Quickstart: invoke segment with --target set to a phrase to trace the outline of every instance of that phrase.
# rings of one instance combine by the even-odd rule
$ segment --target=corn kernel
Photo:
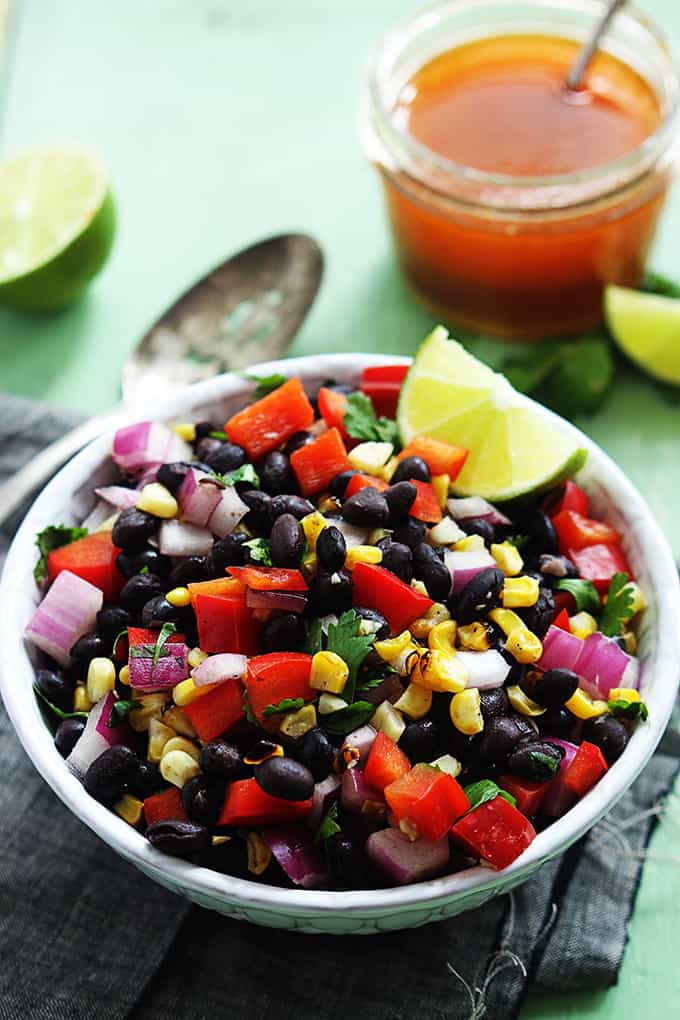
[[[478,620],[471,623],[457,627],[456,641],[459,648],[471,651],[487,651],[491,647],[489,631],[486,625]]]
[[[328,693],[322,693],[319,698],[317,705],[318,711],[320,715],[328,715],[332,713],[346,708],[347,704],[343,699],[335,695]]]
[[[192,739],[196,738],[196,733],[192,725],[187,717],[181,709],[174,705],[163,712],[162,718],[163,722],[172,728],[179,735]]]
[[[392,665],[401,658],[404,652],[409,653],[416,650],[416,646],[412,639],[411,634],[409,630],[405,630],[395,637],[377,641],[374,644],[374,649],[383,660]]]
[[[141,820],[143,811],[143,801],[126,792],[115,804],[113,810],[125,821],[132,826],[137,826]]]
[[[565,704],[565,708],[578,718],[584,720],[601,716],[608,712],[608,705],[606,701],[593,699],[583,690],[580,687]]]
[[[321,514],[336,514],[342,504],[335,497],[328,495],[318,501],[318,509]]]
[[[389,484],[398,466],[399,462],[397,456],[392,456],[383,467],[378,476]]]
[[[328,523],[323,515],[317,511],[307,515],[301,519],[300,523],[303,530],[309,552],[316,552],[316,544],[319,535]]]
[[[409,627],[411,634],[418,639],[426,639],[433,628],[443,622],[450,621],[451,615],[447,607],[441,603],[434,603],[424,615],[415,620]]]
[[[84,684],[80,684],[75,687],[74,693],[73,708],[74,711],[82,711],[89,712],[93,704],[88,695],[87,688]]]
[[[164,486],[159,483],[151,483],[144,486],[137,501],[136,508],[163,519],[170,519],[176,517],[179,509],[177,501],[170,491]]]
[[[509,540],[502,543],[491,544],[490,549],[491,554],[499,568],[505,576],[514,576],[520,574],[524,566],[522,558],[518,549]]]
[[[196,436],[196,426],[192,423],[178,423],[172,426],[173,431],[183,440],[189,443],[194,443]]]
[[[188,588],[183,586],[180,586],[173,589],[164,595],[166,599],[173,607],[183,608],[189,606],[191,602],[191,594]]]
[[[624,631],[621,636],[623,639],[624,649],[628,655],[635,655],[637,651],[637,636],[631,631]]]
[[[509,609],[496,608],[489,613],[489,618],[498,625],[507,637],[514,629],[521,628],[526,626],[523,620],[516,613]]]
[[[432,691],[451,693],[457,693],[464,689],[468,679],[468,673],[461,661],[454,655],[439,651],[432,651],[428,649],[421,652],[417,657],[413,656],[414,660],[410,677],[412,682]]]
[[[162,758],[164,749],[167,742],[176,736],[175,732],[170,728],[155,718],[150,718],[148,728],[149,738],[148,742],[147,757],[149,761],[156,763],[160,762]]]
[[[249,831],[247,838],[247,865],[250,873],[258,876],[264,873],[271,862],[272,856],[270,848],[262,837],[254,831]]]
[[[394,704],[394,708],[414,721],[425,717],[431,709],[433,697],[432,691],[414,683],[410,683],[399,698]]]
[[[112,531],[114,525],[119,516],[119,512],[116,512],[102,522],[94,529],[95,533],[103,533]]]
[[[367,537],[366,544],[373,546],[383,539],[391,537],[392,531],[384,528],[374,528]]]
[[[485,550],[485,544],[483,538],[477,534],[470,534],[456,541],[454,548],[455,551],[481,551]]]
[[[609,700],[623,700],[629,702],[639,702],[641,699],[639,692],[634,688],[612,688],[609,693]]]
[[[356,545],[346,550],[345,567],[351,571],[357,563],[379,564],[382,560],[382,550],[374,546],[366,545]]]
[[[187,663],[192,669],[197,667],[203,661],[208,658],[208,654],[197,647],[194,647],[189,653],[187,657]]]
[[[506,690],[511,706],[519,713],[525,716],[532,717],[540,716],[545,713],[546,708],[529,698],[519,685],[510,685]]]
[[[448,774],[455,778],[462,772],[462,766],[459,760],[449,754],[444,754],[429,764],[433,767],[438,768],[439,770]]]
[[[420,594],[426,596],[424,597],[429,597],[425,584],[420,580],[415,579],[411,581],[411,588]]]
[[[397,743],[406,728],[406,724],[402,716],[389,701],[385,700],[379,705],[370,721],[371,725],[377,730],[382,732],[396,743]]]
[[[647,604],[640,586],[635,581],[630,581],[625,586],[627,591],[632,593],[633,599],[631,610],[631,617],[645,609]]]
[[[437,546],[446,546],[453,545],[458,542],[465,539],[465,534],[453,518],[446,516],[433,527],[427,530],[426,535],[426,540],[430,545]]]
[[[432,477],[431,482],[433,488],[438,502],[442,510],[446,505],[449,493],[450,478],[449,474],[440,474]]]
[[[433,651],[438,651],[450,654],[454,654],[456,649],[455,646],[457,630],[457,624],[455,620],[449,619],[437,624],[429,631],[428,638],[428,642],[429,648]]]
[[[533,606],[538,601],[539,593],[539,585],[537,579],[527,576],[506,577],[502,592],[502,605],[507,608],[521,608]]]
[[[480,705],[480,693],[478,688],[472,687],[454,695],[450,704],[450,717],[453,724],[456,729],[466,735],[473,735],[483,731],[484,723]]]
[[[191,779],[200,774],[200,766],[194,758],[182,750],[173,750],[162,756],[160,764],[160,771],[163,778],[168,782],[180,789]]]
[[[96,703],[110,691],[114,690],[116,678],[116,667],[110,658],[96,657],[90,661],[87,674],[87,693],[91,703]]]
[[[318,563],[318,559],[315,553],[311,552],[308,552],[301,562],[301,570],[304,577],[308,580],[314,576],[317,570]]]
[[[129,665],[124,665],[120,670],[118,676],[119,681],[124,685],[129,686]]]
[[[138,702],[138,706],[128,714],[128,720],[134,732],[143,732],[148,731],[151,719],[160,720],[167,703],[166,694],[158,693],[136,696],[133,690],[133,698]]]
[[[198,762],[200,755],[200,749],[188,739],[182,736],[172,736],[163,747],[162,757],[171,752],[177,750],[181,750]]]
[[[197,686],[192,678],[190,677],[177,684],[173,690],[173,699],[176,705],[180,707],[186,706],[211,691],[213,685],[207,685]]]
[[[348,459],[353,469],[366,474],[379,475],[393,454],[394,450],[393,445],[387,442],[366,441],[359,444],[347,453]]]
[[[538,662],[542,655],[543,651],[542,644],[538,637],[525,627],[521,627],[513,630],[506,640],[505,648],[516,660],[522,664],[530,664]]]
[[[317,719],[316,708],[314,704],[309,704],[295,712],[291,712],[284,715],[279,727],[281,733],[292,739],[298,739],[303,736],[317,725]]]
[[[569,626],[572,634],[580,638],[584,639],[597,630],[598,626],[597,622],[593,616],[585,611],[582,611],[569,618]]]
[[[418,839],[419,833],[416,825],[408,818],[403,818],[399,823],[399,829],[412,843]]]
[[[346,685],[349,675],[349,668],[342,658],[332,651],[319,651],[312,658],[310,681],[310,686],[316,690],[324,691],[335,694],[340,694]]]

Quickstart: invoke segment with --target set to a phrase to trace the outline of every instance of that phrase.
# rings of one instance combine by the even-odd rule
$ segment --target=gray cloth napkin
[[[530,985],[549,991],[609,985],[616,980],[641,869],[638,853],[646,847],[656,816],[645,812],[659,804],[676,775],[678,746],[675,733],[615,809],[590,834],[514,892],[464,916],[413,931],[340,938],[283,933],[236,922],[188,904],[159,887],[117,857],[66,810],[37,775],[14,736],[4,709],[0,709],[0,1020],[77,1020],[93,1016],[101,1020],[209,1020],[222,1016],[247,1017],[251,1020],[341,1020],[368,1012],[374,1020],[455,1020],[515,1018]],[[9,396],[0,396],[0,482],[75,421],[77,416]],[[0,534],[0,562],[12,529]]]

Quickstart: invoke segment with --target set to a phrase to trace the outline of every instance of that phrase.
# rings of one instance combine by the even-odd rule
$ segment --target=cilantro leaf
[[[155,668],[162,653],[163,646],[167,640],[172,634],[177,632],[177,628],[175,624],[167,621],[162,627],[157,638],[153,653],[152,666],[152,670]]]
[[[599,615],[601,608],[601,603],[599,595],[592,582],[587,580],[568,578],[561,578],[554,586],[555,588],[569,592],[574,598],[578,612],[585,611],[593,615]]]
[[[534,767],[534,777],[540,781],[545,781],[553,778],[559,768],[560,760],[541,751],[530,751],[528,756]]]
[[[610,343],[604,336],[584,336],[560,345],[559,361],[537,392],[538,397],[559,413],[570,419],[580,413],[592,414],[599,408],[612,384],[615,367]]]
[[[375,714],[375,706],[369,702],[360,700],[350,704],[345,708],[321,717],[320,725],[328,732],[334,735],[344,736],[365,723]]]
[[[390,674],[396,674],[397,672],[393,667],[386,663],[385,663],[374,676],[368,679],[357,688],[357,693],[362,693],[379,687]]]
[[[464,791],[470,803],[470,811],[483,804],[493,799],[499,794],[500,789],[496,783],[491,780],[484,779],[464,786]]]
[[[531,537],[526,534],[516,534],[508,537],[507,540],[519,551],[520,551],[531,542]]]
[[[116,654],[119,642],[124,638],[126,638],[128,632],[126,627],[117,634],[115,639],[113,643],[111,655],[115,655]]]
[[[648,709],[645,703],[641,701],[629,701],[625,699],[610,699],[608,702],[609,711],[616,717],[632,720],[639,718],[644,721],[648,720],[649,713]]]
[[[238,482],[246,482],[256,489],[260,489],[260,477],[252,464],[247,463],[229,472],[225,475],[216,474],[216,476],[224,485],[233,487]]]
[[[273,566],[270,545],[268,540],[263,538],[254,538],[242,544],[250,550],[250,557],[253,562],[266,566]]]
[[[88,713],[82,711],[66,712],[53,704],[41,690],[37,683],[33,683],[33,689],[39,700],[43,702],[59,720],[64,720],[74,718],[87,718]]]
[[[33,573],[36,583],[40,585],[47,576],[47,560],[50,552],[87,535],[88,529],[80,527],[70,527],[63,525],[50,525],[37,535],[35,542],[38,548],[40,555],[38,562],[35,567]]]
[[[242,707],[246,716],[247,721],[252,724],[258,724],[258,721],[254,715],[248,699],[247,690],[244,690],[242,696]]]
[[[303,651],[304,650],[307,654],[314,655],[323,648],[323,628],[321,618],[315,618],[310,624]]]
[[[298,711],[304,707],[305,703],[303,698],[300,697],[296,698],[284,698],[277,705],[271,704],[267,705],[263,710],[262,715],[266,717]]]
[[[118,700],[113,703],[107,726],[109,728],[114,728],[126,719],[130,712],[134,711],[142,707],[140,701],[128,700]]]
[[[148,565],[145,565],[139,572],[140,575],[145,575],[150,573]]]
[[[342,614],[336,624],[329,624],[327,638],[327,649],[333,652],[345,661],[349,669],[349,676],[344,689],[340,696],[350,704],[353,700],[355,691],[357,675],[360,667],[373,645],[374,635],[360,635],[359,630],[362,618],[353,610],[348,610]]]
[[[260,399],[266,396],[287,382],[288,378],[280,373],[276,373],[266,376],[259,376],[247,373],[243,373],[243,377],[257,384],[253,394],[256,399]]]
[[[211,438],[217,439],[224,442],[228,440],[227,434],[223,431],[219,431],[215,430],[217,431],[212,431],[208,433],[208,437]]]
[[[621,632],[623,623],[631,616],[634,598],[633,592],[628,586],[629,577],[627,573],[619,572],[614,574],[610,581],[606,603],[600,621],[599,630],[607,636],[616,636]]]
[[[646,292],[672,298],[680,298],[680,284],[659,273],[648,271],[641,285],[640,289]]]
[[[389,442],[396,446],[398,442],[398,430],[396,422],[384,417],[377,418],[370,398],[364,393],[358,391],[348,395],[346,409],[344,416],[344,424],[348,434],[354,438],[370,441]]]
[[[342,831],[337,819],[339,806],[338,801],[334,801],[330,807],[318,828],[314,838],[315,843],[328,839]]]

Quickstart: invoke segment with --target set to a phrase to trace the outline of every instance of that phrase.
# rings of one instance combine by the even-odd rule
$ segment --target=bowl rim
[[[489,896],[521,880],[548,859],[561,852],[597,822],[623,794],[651,757],[671,715],[678,685],[680,656],[680,586],[672,552],[644,498],[607,454],[577,428],[532,400],[534,408],[586,447],[617,508],[644,523],[643,550],[652,588],[664,597],[657,599],[656,660],[669,663],[673,675],[652,692],[653,711],[644,727],[637,727],[624,753],[590,793],[538,835],[526,851],[509,867],[497,873],[482,865],[418,883],[391,888],[340,891],[289,889],[257,883],[164,855],[150,845],[144,836],[89,796],[55,749],[31,689],[34,671],[24,643],[20,593],[31,583],[35,533],[48,517],[53,498],[65,489],[74,494],[102,461],[112,439],[109,431],[91,442],[56,474],[33,503],[12,541],[0,581],[0,646],[4,651],[0,667],[0,692],[16,733],[34,766],[65,805],[115,851],[146,873],[165,879],[175,890],[202,897],[308,918],[323,915],[385,915],[403,909],[431,906],[472,893]],[[411,362],[412,358],[383,354],[346,353],[306,356],[254,364],[251,373],[299,375],[304,382],[332,376],[356,377],[365,366]],[[131,412],[126,420],[169,420],[198,404],[208,404],[247,394],[253,386],[236,373],[225,373]]]

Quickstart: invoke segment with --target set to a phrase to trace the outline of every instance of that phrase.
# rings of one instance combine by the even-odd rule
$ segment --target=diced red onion
[[[421,840],[411,841],[396,828],[387,828],[371,834],[366,843],[366,852],[377,869],[394,884],[403,885],[424,880],[438,875],[444,872],[448,866],[450,853],[449,841],[447,837],[434,841]]]
[[[113,507],[123,510],[135,506],[140,495],[138,490],[115,485],[96,488],[95,492],[97,496],[104,500]]]
[[[581,678],[580,686],[594,698],[608,700],[611,689],[619,687],[629,687],[637,689],[639,676],[639,667],[638,660],[628,655],[613,639],[595,631],[586,638],[576,671]]]
[[[213,544],[213,537],[210,531],[176,519],[162,521],[158,533],[158,548],[163,555],[174,557],[201,556],[211,552]]]
[[[166,642],[163,646],[155,667],[153,663],[154,648],[150,645],[138,645],[131,648],[129,660],[129,684],[134,689],[152,692],[172,688],[190,675],[187,660],[189,649],[183,642]],[[143,650],[149,653],[143,655],[135,654],[135,650]]]
[[[306,819],[306,823],[311,830],[315,831],[332,804],[340,796],[341,778],[332,771],[323,781],[315,784],[312,800],[312,808]]]
[[[221,491],[220,498],[207,524],[208,529],[219,538],[223,538],[232,533],[237,526],[249,511],[248,507],[240,498],[234,487],[228,486]]]
[[[303,828],[294,826],[277,826],[263,830],[262,834],[274,857],[287,876],[294,884],[306,889],[318,888],[327,882],[326,870],[318,847],[314,844],[310,832]]]
[[[96,726],[97,731],[107,742],[109,746],[129,743],[131,739],[131,732],[130,727],[126,720],[123,720],[113,727],[108,725],[115,700],[113,693],[111,691],[102,699],[103,703]]]
[[[575,799],[574,795],[566,786],[564,781],[566,773],[578,750],[578,746],[568,741],[546,735],[541,739],[561,747],[565,752],[556,774],[551,783],[541,804],[541,812],[552,818],[560,817],[571,807]]]
[[[191,674],[196,686],[217,684],[230,679],[240,679],[245,675],[247,666],[247,656],[235,653],[220,653],[204,659],[198,666],[193,669]]]
[[[467,687],[476,687],[481,691],[493,689],[502,686],[506,679],[511,667],[497,650],[491,649],[481,652],[463,651],[457,652],[457,657],[468,673]]]
[[[337,528],[343,534],[347,549],[366,544],[371,530],[353,525],[340,518],[327,518],[328,522]]]
[[[453,587],[453,592],[457,593],[461,590],[478,574],[485,569],[496,566],[495,559],[485,550],[456,551],[448,548],[445,552],[445,563],[452,575]]]
[[[571,633],[551,624],[541,644],[543,648],[542,655],[537,664],[538,668],[545,671],[556,668],[565,668],[579,673],[579,662],[584,646],[584,641]]]
[[[84,729],[66,760],[69,767],[79,778],[83,777],[90,764],[113,744],[125,743],[131,735],[127,725],[109,729],[105,726],[110,717],[113,696],[111,691],[94,705],[88,715]]]
[[[371,724],[365,724],[348,734],[343,741],[342,748],[351,747],[357,748],[360,751],[359,764],[364,765],[373,743],[377,736],[377,731]]]
[[[178,491],[178,502],[182,519],[201,528],[207,528],[210,517],[220,501],[222,488],[218,480],[203,472],[191,467],[187,472]]]
[[[25,631],[26,638],[64,667],[71,665],[70,650],[79,638],[95,629],[97,612],[101,609],[103,602],[103,591],[65,569],[58,575],[35,612]]]
[[[382,793],[369,785],[365,779],[363,770],[358,766],[345,771],[342,776],[342,783],[341,796],[343,807],[349,811],[361,812],[365,802],[384,804],[384,798]]]
[[[475,518],[485,519],[494,526],[506,526],[512,523],[510,519],[500,512],[497,508],[481,497],[474,496],[463,498],[448,498],[447,503],[447,508],[452,517],[459,522]]]
[[[125,471],[135,471],[146,467],[151,464],[156,464],[168,461],[186,461],[191,459],[192,454],[191,449],[177,434],[160,423],[146,421],[123,427],[117,430],[114,437],[112,454],[114,462]]]
[[[306,607],[308,598],[308,592],[299,592],[278,590],[274,591],[263,591],[252,589],[247,589],[246,596],[246,605],[251,608],[279,610],[296,613],[303,613]]]

